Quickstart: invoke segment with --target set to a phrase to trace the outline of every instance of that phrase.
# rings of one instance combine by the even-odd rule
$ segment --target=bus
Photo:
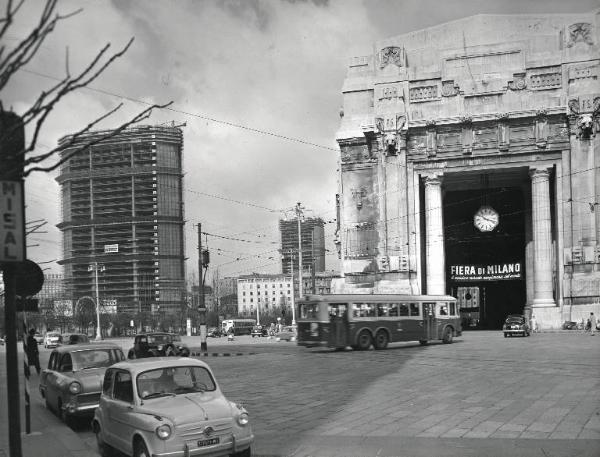
[[[231,319],[222,321],[221,325],[221,329],[224,335],[230,333],[230,329],[233,329],[234,336],[235,335],[251,334],[252,329],[256,324],[256,319]]]
[[[342,349],[349,346],[356,350],[366,350],[373,346],[376,350],[386,349],[390,342],[419,341],[423,346],[431,340],[441,340],[444,344],[452,343],[453,338],[462,335],[460,315],[457,299],[450,296],[381,294],[377,295],[355,294],[333,294],[331,295],[309,295],[300,300],[297,307],[298,344],[307,347],[321,346]]]

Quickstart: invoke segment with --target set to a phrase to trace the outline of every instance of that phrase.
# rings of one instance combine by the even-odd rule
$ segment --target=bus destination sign
[[[456,281],[489,281],[523,279],[521,262],[512,262],[514,263],[494,264],[487,265],[483,264],[450,265],[450,279]]]

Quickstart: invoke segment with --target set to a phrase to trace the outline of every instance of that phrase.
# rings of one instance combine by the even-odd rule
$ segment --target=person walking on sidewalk
[[[593,312],[591,312],[590,315],[588,322],[590,323],[590,332],[591,336],[594,336],[595,331],[596,327],[596,318]]]
[[[35,366],[38,375],[40,374],[41,370],[39,359],[39,352],[37,342],[34,337],[35,333],[35,329],[33,328],[29,330],[25,345],[26,352],[28,361],[28,366]]]

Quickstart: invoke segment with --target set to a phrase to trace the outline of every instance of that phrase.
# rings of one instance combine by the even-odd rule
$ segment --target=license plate
[[[216,438],[215,438],[197,441],[199,442],[197,443],[198,447],[212,446],[211,445],[219,444],[220,440],[218,437]]]

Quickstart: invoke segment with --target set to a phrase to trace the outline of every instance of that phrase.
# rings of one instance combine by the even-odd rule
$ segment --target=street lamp
[[[96,336],[95,340],[98,341],[102,340],[101,332],[100,315],[100,301],[99,297],[98,276],[98,271],[105,271],[105,266],[102,264],[99,265],[96,261],[88,266],[88,271],[94,271],[95,277],[95,286],[96,306],[97,328],[96,332]]]

